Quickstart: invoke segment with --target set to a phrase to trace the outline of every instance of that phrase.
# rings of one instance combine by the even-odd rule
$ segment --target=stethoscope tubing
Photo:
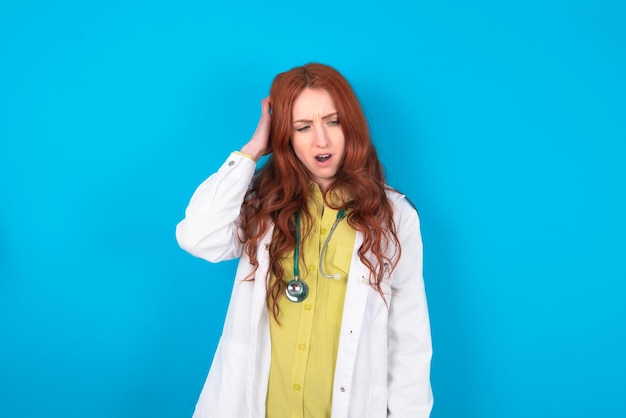
[[[341,278],[339,274],[330,275],[325,273],[323,269],[323,261],[327,247],[331,237],[339,223],[343,217],[345,213],[345,209],[341,209],[338,213],[336,219],[331,228],[323,246],[320,254],[319,263],[319,271],[322,276],[326,278],[338,280]]]
[[[299,279],[299,254],[301,237],[300,226],[300,213],[297,211],[295,224],[296,230],[296,245],[294,251],[294,260],[293,279],[289,281],[285,290],[286,296],[290,301],[297,303],[302,302],[308,295],[308,285],[303,281]],[[338,274],[330,275],[324,272],[323,267],[323,260],[330,240],[338,224],[345,215],[345,209],[340,209],[322,248],[319,259],[319,273],[325,278],[338,280],[341,276]]]

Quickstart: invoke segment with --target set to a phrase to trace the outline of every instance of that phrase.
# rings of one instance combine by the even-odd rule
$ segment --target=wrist
[[[241,153],[249,157],[255,161],[255,162],[258,161],[263,154],[262,150],[260,150],[252,144],[248,143],[243,147],[241,148],[240,153]]]
[[[234,151],[234,153],[235,153],[242,156],[247,158],[255,162],[257,161],[252,155],[245,153],[241,151]]]

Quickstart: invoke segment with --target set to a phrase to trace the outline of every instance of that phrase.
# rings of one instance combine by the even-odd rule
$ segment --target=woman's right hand
[[[261,100],[261,104],[262,112],[256,129],[252,137],[246,145],[241,150],[242,153],[247,154],[254,158],[257,162],[261,156],[271,153],[271,144],[269,143],[271,119],[270,106],[270,98],[267,97]]]

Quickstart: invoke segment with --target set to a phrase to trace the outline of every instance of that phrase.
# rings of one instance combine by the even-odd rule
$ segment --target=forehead
[[[297,119],[305,117],[319,116],[323,116],[337,112],[336,107],[334,102],[328,91],[323,89],[318,89],[306,88],[297,96],[293,106],[293,118]]]

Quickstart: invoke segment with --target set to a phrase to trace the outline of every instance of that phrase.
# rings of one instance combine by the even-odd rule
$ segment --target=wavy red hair
[[[329,93],[335,104],[345,140],[345,153],[344,160],[334,179],[323,192],[327,205],[335,209],[348,208],[347,223],[363,235],[363,245],[357,250],[360,258],[370,271],[370,284],[384,297],[380,284],[394,268],[400,255],[400,246],[393,220],[393,209],[385,194],[386,187],[383,169],[371,139],[367,122],[359,101],[349,83],[337,70],[323,64],[311,63],[279,74],[275,77],[270,90],[270,100],[272,112],[270,139],[272,153],[266,162],[256,173],[242,207],[241,225],[243,232],[242,241],[253,265],[258,268],[257,251],[258,242],[270,225],[274,224],[274,231],[269,250],[271,272],[278,279],[271,282],[268,288],[266,302],[275,319],[278,314],[278,299],[283,296],[286,285],[283,279],[286,274],[280,261],[296,246],[295,229],[295,214],[299,212],[310,220],[310,215],[307,210],[308,186],[312,180],[309,172],[296,156],[291,144],[292,126],[292,111],[295,100],[305,88],[324,89]],[[341,202],[340,206],[326,199],[330,192],[344,197],[348,191],[349,200]],[[385,253],[390,244],[396,250],[390,258]],[[303,239],[307,236],[304,230]]]

